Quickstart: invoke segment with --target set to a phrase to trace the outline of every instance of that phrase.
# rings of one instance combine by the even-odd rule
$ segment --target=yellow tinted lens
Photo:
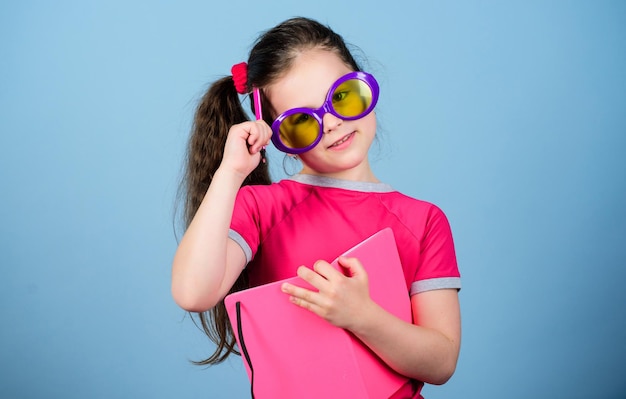
[[[308,146],[313,143],[318,136],[320,131],[319,124],[313,116],[306,113],[298,113],[289,116],[282,121],[279,128],[281,140],[286,147],[293,148],[303,148]]]
[[[333,93],[332,100],[333,108],[337,114],[347,117],[354,117],[359,115],[369,108],[372,102],[372,92],[370,87],[365,82],[358,79],[351,79],[342,83]]]

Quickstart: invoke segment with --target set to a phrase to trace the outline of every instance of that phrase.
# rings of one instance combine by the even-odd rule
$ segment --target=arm
[[[375,304],[370,304],[369,310],[364,309],[362,323],[351,331],[371,348],[391,367],[402,374],[432,384],[443,384],[452,376],[455,370],[460,348],[461,330],[458,294],[456,289],[442,289],[417,294],[411,297],[411,306],[415,324],[406,323]]]
[[[450,378],[455,369],[459,353],[461,332],[458,295],[456,290],[437,290],[416,294],[411,299],[414,324],[408,323],[389,313],[372,301],[369,296],[367,275],[360,262],[354,258],[340,258],[340,264],[351,271],[348,278],[325,261],[315,262],[314,270],[304,267],[299,268],[298,275],[317,288],[319,292],[312,291],[287,284],[283,286],[283,291],[289,294],[292,302],[317,314],[337,326],[350,330],[392,368],[403,375],[432,384],[443,384]]]
[[[174,256],[172,274],[172,294],[178,305],[189,311],[201,312],[212,308],[229,290],[243,269],[246,261],[243,250],[232,240],[227,238],[237,193],[246,176],[258,165],[260,158],[259,152],[269,139],[271,130],[264,121],[256,122],[246,122],[233,126],[229,131],[222,162],[214,175],[208,190],[202,202],[181,241]]]

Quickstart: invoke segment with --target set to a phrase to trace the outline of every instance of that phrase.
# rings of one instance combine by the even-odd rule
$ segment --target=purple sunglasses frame
[[[273,122],[271,127],[273,133],[271,139],[277,149],[284,152],[292,154],[299,154],[307,151],[315,147],[319,142],[323,136],[323,117],[327,112],[342,120],[356,120],[364,117],[370,113],[376,105],[379,97],[379,86],[374,76],[368,73],[360,71],[356,71],[347,74],[341,77],[330,87],[322,107],[316,109],[310,108],[294,108],[286,111],[279,115]],[[370,106],[361,114],[351,117],[344,116],[337,113],[332,106],[332,100],[333,94],[337,87],[346,81],[356,79],[363,81],[371,88],[372,94],[372,100]],[[318,123],[320,129],[317,138],[308,146],[301,148],[293,148],[285,146],[280,138],[280,125],[285,118],[297,113],[305,113],[312,116]]]

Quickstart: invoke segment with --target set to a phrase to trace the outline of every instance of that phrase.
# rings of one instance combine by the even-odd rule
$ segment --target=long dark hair
[[[186,228],[190,224],[212,180],[213,175],[220,164],[228,131],[232,125],[249,120],[243,108],[231,76],[227,76],[214,82],[202,98],[197,108],[187,150],[187,160],[185,172],[181,187],[184,191],[184,219]],[[319,48],[335,52],[345,64],[356,71],[361,70],[342,37],[326,26],[312,19],[297,17],[285,21],[265,32],[256,40],[247,60],[248,77],[247,84],[249,92],[252,87],[264,88],[273,83],[290,69],[294,61],[301,52],[315,48]],[[197,314],[202,329],[217,346],[213,354],[204,360],[193,362],[199,365],[209,365],[221,363],[232,353],[239,354],[223,301],[207,312]],[[260,163],[257,167],[246,179],[243,184],[248,185],[270,184],[271,180],[269,175],[267,163]],[[234,292],[248,287],[247,272],[244,270],[229,292]],[[264,110],[263,114],[266,122],[271,125],[272,119],[269,109]],[[269,103],[264,102],[266,109]]]

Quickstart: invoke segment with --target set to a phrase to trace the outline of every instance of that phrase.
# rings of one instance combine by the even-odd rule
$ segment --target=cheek
[[[362,125],[361,126],[363,133],[371,139],[373,139],[376,133],[377,126],[377,122],[375,113],[373,111],[361,120]]]
[[[367,123],[371,125],[371,128],[375,130],[376,128],[377,121],[376,118],[376,113],[373,111],[372,110],[364,119],[365,123]]]
[[[335,165],[327,159],[323,153],[324,151],[321,147],[319,143],[318,146],[306,152],[299,155],[299,157],[304,166],[312,169],[318,172],[324,173],[335,172],[337,165]]]

